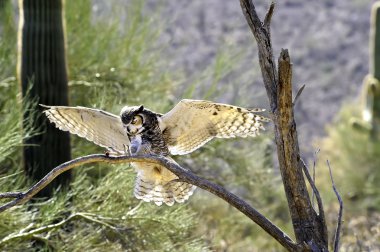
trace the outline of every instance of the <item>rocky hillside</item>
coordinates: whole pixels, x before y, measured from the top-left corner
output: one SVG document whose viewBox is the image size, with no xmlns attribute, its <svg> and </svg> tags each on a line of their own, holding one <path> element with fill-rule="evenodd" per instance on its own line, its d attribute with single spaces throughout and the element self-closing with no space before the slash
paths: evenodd
<svg viewBox="0 0 380 252">
<path fill-rule="evenodd" d="M 297 88 L 306 83 L 306 87 L 296 108 L 296 114 L 302 148 L 308 152 L 312 151 L 312 140 L 323 135 L 325 125 L 331 121 L 343 102 L 352 101 L 359 96 L 361 83 L 368 70 L 368 41 L 370 6 L 375 1 L 363 0 L 328 0 L 318 1 L 284 0 L 278 1 L 272 23 L 272 36 L 276 58 L 283 47 L 289 49 L 294 66 L 294 84 Z M 194 0 L 164 1 L 159 4 L 152 0 L 146 6 L 150 11 L 160 9 L 163 20 L 167 20 L 160 38 L 171 65 L 171 71 L 183 71 L 189 84 L 198 80 L 200 87 L 209 85 L 210 79 L 199 80 L 197 76 L 215 62 L 215 58 L 218 54 L 228 52 L 232 55 L 239 55 L 237 61 L 233 56 L 230 60 L 235 62 L 230 74 L 220 80 L 219 90 L 223 91 L 227 85 L 233 96 L 223 95 L 215 98 L 220 100 L 253 106 L 267 106 L 258 65 L 256 44 L 243 16 L 238 0 Z M 263 17 L 270 1 L 255 1 L 259 13 Z M 194 96 L 202 99 L 202 94 L 198 94 Z"/>
<path fill-rule="evenodd" d="M 294 65 L 293 74 L 295 89 L 306 83 L 306 87 L 296 107 L 296 114 L 301 146 L 308 154 L 313 152 L 312 140 L 324 135 L 324 127 L 332 120 L 342 104 L 347 101 L 355 101 L 359 105 L 358 98 L 363 77 L 368 73 L 368 42 L 370 7 L 374 0 L 315 0 L 311 1 L 295 0 L 283 0 L 277 2 L 272 23 L 272 37 L 276 58 L 282 48 L 288 48 Z M 224 102 L 228 102 L 243 106 L 251 106 L 268 107 L 259 69 L 256 44 L 243 16 L 238 0 L 159 0 L 146 0 L 145 9 L 147 15 L 152 15 L 158 25 L 157 29 L 163 29 L 159 36 L 159 44 L 164 48 L 165 64 L 171 66 L 164 71 L 180 72 L 179 87 L 174 101 L 189 95 L 183 92 L 185 86 L 196 83 L 197 89 L 192 98 L 206 98 Z M 116 6 L 126 14 L 131 1 L 117 0 L 110 1 L 92 0 L 94 18 L 101 17 L 110 18 Z M 259 14 L 263 17 L 270 2 L 269 0 L 256 0 L 255 3 Z M 223 74 L 218 73 L 218 78 L 211 78 L 213 71 L 217 71 L 218 62 L 228 66 L 221 69 Z M 205 93 L 211 86 L 214 95 L 205 97 Z M 17 19 L 17 1 L 13 0 Z M 121 22 L 125 21 L 125 17 L 120 17 Z"/>
</svg>

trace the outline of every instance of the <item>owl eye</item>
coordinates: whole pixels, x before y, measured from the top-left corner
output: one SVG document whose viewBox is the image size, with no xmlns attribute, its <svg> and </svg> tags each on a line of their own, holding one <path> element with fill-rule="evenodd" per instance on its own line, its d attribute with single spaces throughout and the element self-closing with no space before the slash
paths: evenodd
<svg viewBox="0 0 380 252">
<path fill-rule="evenodd" d="M 142 124 L 143 120 L 141 116 L 137 115 L 133 117 L 131 124 L 134 125 L 138 126 Z"/>
</svg>

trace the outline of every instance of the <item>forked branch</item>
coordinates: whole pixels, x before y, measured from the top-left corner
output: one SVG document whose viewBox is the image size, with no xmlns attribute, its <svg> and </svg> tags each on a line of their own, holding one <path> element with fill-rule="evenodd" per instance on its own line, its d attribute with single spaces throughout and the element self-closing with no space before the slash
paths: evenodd
<svg viewBox="0 0 380 252">
<path fill-rule="evenodd" d="M 102 162 L 114 164 L 128 163 L 132 162 L 136 163 L 140 162 L 149 163 L 155 163 L 165 167 L 178 176 L 179 180 L 194 185 L 210 192 L 221 198 L 244 214 L 261 227 L 287 249 L 294 251 L 296 247 L 296 245 L 289 236 L 276 226 L 259 212 L 237 196 L 222 187 L 207 180 L 199 177 L 190 171 L 183 168 L 177 164 L 164 157 L 152 155 L 146 156 L 112 156 L 100 154 L 95 154 L 77 158 L 67 162 L 56 167 L 42 179 L 25 192 L 8 192 L 0 194 L 0 198 L 14 198 L 13 200 L 1 206 L 0 207 L 0 212 L 4 211 L 16 205 L 23 204 L 29 200 L 41 190 L 45 187 L 55 178 L 60 174 L 75 167 L 77 167 L 85 164 Z"/>
<path fill-rule="evenodd" d="M 333 248 L 334 252 L 338 252 L 339 250 L 340 235 L 342 226 L 343 207 L 343 202 L 341 197 L 339 193 L 336 188 L 332 173 L 330 165 L 330 163 L 327 159 L 327 163 L 329 170 L 331 180 L 333 189 L 335 193 L 339 203 L 339 208 L 337 224 L 335 233 L 334 238 L 334 246 Z"/>
<path fill-rule="evenodd" d="M 304 165 L 302 161 L 299 149 L 296 125 L 293 108 L 296 101 L 299 95 L 292 101 L 292 66 L 288 50 L 284 49 L 281 52 L 278 61 L 278 69 L 276 66 L 273 53 L 270 30 L 270 23 L 274 8 L 274 3 L 271 4 L 263 22 L 259 18 L 252 0 L 240 0 L 240 4 L 249 26 L 257 42 L 258 48 L 259 61 L 262 73 L 264 83 L 270 104 L 272 115 L 279 165 L 293 225 L 296 240 L 299 244 L 298 249 L 304 251 L 327 251 L 328 245 L 327 229 L 324 221 L 322 203 L 318 202 L 321 213 L 317 214 L 313 207 L 308 193 L 306 184 L 303 173 Z M 313 192 L 317 192 L 316 188 L 313 188 Z M 304 248 L 301 247 L 306 244 Z"/>
</svg>

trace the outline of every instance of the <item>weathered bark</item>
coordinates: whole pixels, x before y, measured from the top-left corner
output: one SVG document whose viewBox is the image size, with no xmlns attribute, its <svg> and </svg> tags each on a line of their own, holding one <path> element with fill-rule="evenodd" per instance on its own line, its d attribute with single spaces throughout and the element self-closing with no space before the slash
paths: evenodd
<svg viewBox="0 0 380 252">
<path fill-rule="evenodd" d="M 300 157 L 296 127 L 293 113 L 292 90 L 291 77 L 292 79 L 292 72 L 289 55 L 287 50 L 282 50 L 279 60 L 279 69 L 278 94 L 277 109 L 274 116 L 275 124 L 275 138 L 277 147 L 277 151 L 280 168 L 292 220 L 294 231 L 296 236 L 297 242 L 305 242 L 312 246 L 317 245 L 318 248 L 324 248 L 326 252 L 328 243 L 326 225 L 324 222 L 324 218 L 320 218 L 312 206 L 303 175 L 303 163 Z"/>
<path fill-rule="evenodd" d="M 274 4 L 272 4 L 263 22 L 262 23 L 258 17 L 253 4 L 251 0 L 240 0 L 241 6 L 244 14 L 258 45 L 259 53 L 259 59 L 265 86 L 269 100 L 275 128 L 275 138 L 277 149 L 280 171 L 281 173 L 297 243 L 301 246 L 306 245 L 300 250 L 321 251 L 328 251 L 328 243 L 327 228 L 323 215 L 318 215 L 312 206 L 303 175 L 303 169 L 304 163 L 301 161 L 297 136 L 296 125 L 293 114 L 292 89 L 291 81 L 292 77 L 292 72 L 289 54 L 287 50 L 282 50 L 279 60 L 278 73 L 274 60 L 270 34 L 270 22 L 274 8 Z"/>
<path fill-rule="evenodd" d="M 68 98 L 67 71 L 65 53 L 64 22 L 63 21 L 63 4 L 61 0 L 19 0 L 20 12 L 19 41 L 18 76 L 24 98 L 28 92 L 28 98 L 36 99 L 38 103 L 50 105 L 68 105 Z M 51 169 L 59 164 L 71 159 L 69 134 L 61 131 L 57 129 L 38 113 L 30 114 L 26 110 L 23 117 L 27 118 L 32 115 L 36 125 L 45 131 L 43 134 L 33 137 L 25 141 L 24 153 L 24 167 L 28 175 L 35 180 L 39 180 L 48 173 Z M 59 185 L 67 184 L 71 177 L 70 172 L 62 175 L 52 184 L 41 192 L 39 196 L 49 196 L 52 190 Z"/>
</svg>

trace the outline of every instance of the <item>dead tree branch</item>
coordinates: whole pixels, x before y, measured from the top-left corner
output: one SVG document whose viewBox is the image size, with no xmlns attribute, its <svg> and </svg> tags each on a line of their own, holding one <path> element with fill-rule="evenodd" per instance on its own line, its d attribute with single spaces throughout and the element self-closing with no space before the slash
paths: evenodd
<svg viewBox="0 0 380 252">
<path fill-rule="evenodd" d="M 259 60 L 264 82 L 269 100 L 272 113 L 277 107 L 277 84 L 278 80 L 276 66 L 274 59 L 271 42 L 270 31 L 270 24 L 272 16 L 274 12 L 274 3 L 271 4 L 269 9 L 265 17 L 265 21 L 263 24 L 256 13 L 255 7 L 250 0 L 240 0 L 241 7 L 250 28 L 253 34 L 256 39 L 259 50 Z"/>
<path fill-rule="evenodd" d="M 298 90 L 296 95 L 293 101 L 293 107 L 295 107 L 295 104 L 296 106 L 298 100 L 302 93 L 306 85 L 304 85 L 306 84 L 302 85 L 300 89 Z"/>
<path fill-rule="evenodd" d="M 60 174 L 75 167 L 77 167 L 85 164 L 103 162 L 113 164 L 117 164 L 135 162 L 135 163 L 142 162 L 156 163 L 165 167 L 178 176 L 181 181 L 192 184 L 212 193 L 221 198 L 244 214 L 261 227 L 270 235 L 276 239 L 282 245 L 289 250 L 294 251 L 296 247 L 296 245 L 290 237 L 259 212 L 248 204 L 246 202 L 222 187 L 198 176 L 166 158 L 158 156 L 111 156 L 100 154 L 95 154 L 77 158 L 67 162 L 56 167 L 42 179 L 25 192 L 8 192 L 0 194 L 0 198 L 13 198 L 15 199 L 1 206 L 0 207 L 0 212 L 4 211 L 16 205 L 19 205 L 25 203 L 46 186 L 55 178 Z"/>
<path fill-rule="evenodd" d="M 312 180 L 315 185 L 316 182 L 316 176 L 315 178 L 316 170 L 317 156 L 320 150 L 321 149 L 317 149 L 314 153 L 313 164 L 313 170 L 312 168 L 313 173 Z M 314 208 L 314 202 L 315 204 L 314 199 L 315 195 L 314 194 L 314 190 L 312 193 L 312 203 Z"/>
<path fill-rule="evenodd" d="M 284 186 L 297 243 L 300 244 L 299 250 L 314 251 L 328 251 L 328 242 L 327 229 L 325 224 L 313 208 L 307 189 L 305 180 L 303 174 L 303 163 L 300 156 L 296 126 L 294 118 L 292 95 L 292 67 L 288 50 L 282 50 L 278 61 L 278 70 L 276 67 L 274 59 L 270 33 L 270 21 L 273 14 L 274 4 L 271 4 L 263 22 L 261 22 L 256 12 L 255 7 L 251 0 L 240 0 L 243 13 L 258 45 L 258 55 L 264 83 L 270 104 L 274 126 L 275 138 L 280 170 Z M 301 248 L 304 244 L 305 248 Z"/>
<path fill-rule="evenodd" d="M 334 246 L 333 248 L 334 252 L 338 252 L 339 250 L 339 246 L 341 229 L 343 212 L 343 202 L 341 197 L 339 193 L 336 188 L 335 183 L 333 178 L 331 169 L 330 164 L 330 163 L 327 159 L 327 163 L 329 170 L 331 180 L 333 189 L 335 193 L 339 203 L 339 208 L 337 224 L 335 233 L 334 238 Z"/>
<path fill-rule="evenodd" d="M 303 164 L 303 170 L 306 177 L 312 189 L 313 195 L 315 195 L 317 201 L 319 218 L 321 222 L 326 230 L 325 231 L 327 234 L 327 226 L 324 211 L 323 206 L 322 199 L 316 186 L 315 183 L 310 174 L 307 167 L 302 159 L 301 160 Z"/>
</svg>

